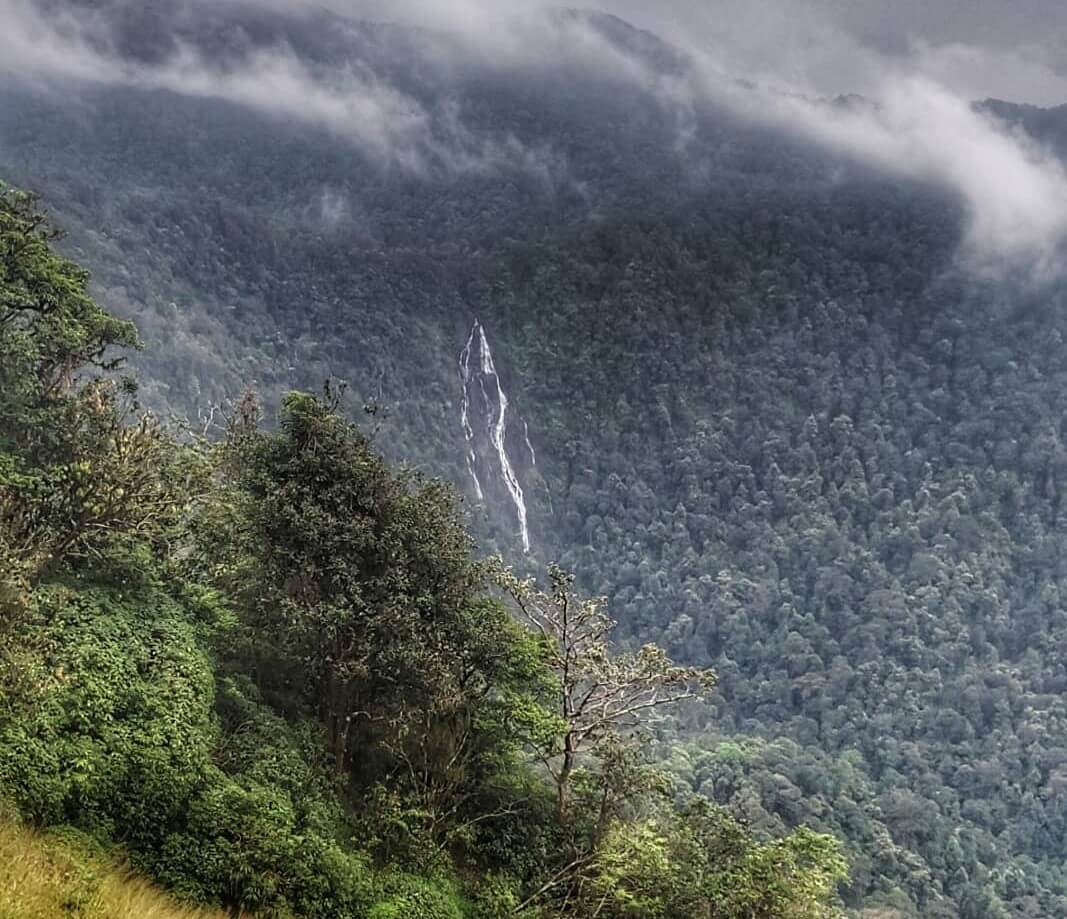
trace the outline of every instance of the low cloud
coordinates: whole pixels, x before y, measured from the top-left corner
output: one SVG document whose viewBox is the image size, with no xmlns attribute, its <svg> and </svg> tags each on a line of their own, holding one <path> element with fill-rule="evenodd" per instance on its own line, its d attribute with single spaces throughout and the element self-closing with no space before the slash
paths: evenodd
<svg viewBox="0 0 1067 919">
<path fill-rule="evenodd" d="M 905 61 L 913 71 L 966 98 L 975 99 L 995 98 L 1047 106 L 1067 105 L 1067 74 L 1057 69 L 1064 61 L 1054 62 L 1044 47 L 1031 45 L 1018 49 L 989 49 L 958 42 L 934 44 L 924 40 L 915 40 L 911 44 Z"/>
<path fill-rule="evenodd" d="M 502 65 L 554 67 L 577 62 L 638 86 L 682 114 L 708 102 L 726 106 L 742 117 L 775 125 L 899 176 L 937 183 L 959 195 L 968 217 L 961 257 L 971 270 L 988 273 L 1021 268 L 1039 279 L 1061 274 L 1067 247 L 1067 172 L 1059 156 L 972 104 L 976 100 L 993 97 L 1039 104 L 1067 103 L 1067 70 L 1056 49 L 1067 36 L 1067 14 L 1057 0 L 1018 0 L 1009 11 L 993 0 L 979 0 L 955 11 L 921 0 L 904 0 L 888 9 L 880 0 L 859 0 L 846 6 L 826 0 L 720 0 L 712 4 L 690 0 L 667 0 L 654 6 L 638 0 L 604 0 L 604 8 L 669 40 L 687 55 L 694 68 L 685 75 L 666 74 L 611 41 L 581 17 L 550 20 L 537 0 L 328 0 L 337 11 L 372 17 L 396 18 L 461 33 L 471 50 Z M 850 93 L 864 94 L 870 105 L 830 105 L 818 98 Z M 688 119 L 679 119 L 679 147 L 700 142 Z M 305 6 L 304 0 L 273 0 L 273 5 L 292 10 Z"/>
<path fill-rule="evenodd" d="M 1029 268 L 1037 279 L 1059 274 L 1067 240 L 1067 172 L 1062 161 L 1023 132 L 1010 127 L 925 77 L 896 78 L 885 83 L 875 105 L 826 105 L 780 96 L 770 109 L 782 122 L 822 143 L 900 175 L 938 183 L 958 193 L 969 213 L 962 256 L 969 268 L 982 273 L 996 273 L 1011 267 Z"/>
<path fill-rule="evenodd" d="M 1004 95 L 1048 101 L 1067 89 L 1067 80 L 1042 37 L 1038 17 L 1029 33 L 1014 20 L 1013 40 L 980 44 L 970 32 L 957 41 L 955 23 L 907 0 L 900 15 L 917 31 L 889 27 L 881 5 L 861 0 L 848 15 L 837 15 L 828 0 L 721 0 L 716 5 L 672 0 L 653 6 L 630 0 L 606 0 L 609 9 L 663 34 L 686 54 L 690 70 L 659 69 L 583 17 L 550 12 L 534 0 L 331 0 L 335 10 L 359 17 L 400 20 L 449 33 L 448 40 L 427 41 L 427 53 L 506 68 L 588 69 L 646 91 L 679 113 L 679 150 L 691 150 L 700 140 L 685 115 L 708 103 L 727 106 L 741 116 L 777 126 L 898 175 L 941 184 L 958 194 L 969 214 L 963 256 L 976 270 L 1023 267 L 1042 277 L 1057 273 L 1067 238 L 1067 171 L 1056 155 L 971 104 L 973 97 Z M 154 65 L 117 55 L 100 20 L 84 16 L 43 14 L 32 0 L 0 0 L 0 72 L 134 86 L 225 100 L 342 134 L 380 162 L 419 173 L 443 169 L 453 172 L 514 168 L 541 173 L 549 183 L 566 169 L 547 149 L 531 150 L 512 138 L 470 130 L 456 102 L 421 102 L 356 64 L 318 73 L 284 45 L 250 52 L 225 68 L 186 45 Z M 834 105 L 814 100 L 821 94 L 863 92 L 872 104 Z M 293 14 L 311 8 L 305 0 L 259 0 L 259 4 Z M 1036 11 L 1045 0 L 1019 0 Z"/>
<path fill-rule="evenodd" d="M 1062 277 L 1067 269 L 1067 166 L 1060 155 L 971 101 L 991 96 L 992 77 L 983 85 L 982 74 L 1009 73 L 1022 84 L 1056 91 L 1058 75 L 1036 54 L 955 44 L 934 46 L 912 39 L 906 52 L 891 54 L 864 44 L 829 20 L 800 23 L 786 17 L 761 24 L 751 4 L 740 4 L 728 27 L 705 28 L 699 7 L 688 21 L 690 36 L 675 34 L 676 43 L 687 55 L 692 67 L 682 76 L 666 75 L 634 62 L 630 70 L 615 65 L 612 72 L 633 79 L 678 111 L 691 111 L 708 101 L 728 108 L 738 116 L 800 135 L 833 151 L 902 177 L 935 183 L 957 194 L 968 217 L 959 260 L 970 272 L 997 277 L 1022 270 L 1038 282 Z M 840 88 L 861 87 L 866 95 L 850 104 L 819 97 L 818 89 L 844 74 L 852 75 Z M 699 135 L 690 131 L 679 146 L 699 143 Z M 974 94 L 962 94 L 948 84 L 969 85 Z M 767 45 L 780 49 L 776 59 Z M 611 60 L 605 51 L 597 59 Z"/>
<path fill-rule="evenodd" d="M 1062 275 L 1067 267 L 1067 168 L 1060 155 L 930 75 L 945 52 L 926 49 L 926 66 L 916 69 L 906 60 L 888 58 L 848 40 L 837 48 L 866 79 L 866 97 L 836 103 L 807 95 L 811 83 L 800 78 L 784 83 L 773 73 L 758 73 L 759 85 L 740 88 L 735 81 L 723 80 L 723 58 L 693 50 L 697 63 L 694 96 L 714 99 L 742 116 L 778 126 L 892 174 L 935 183 L 956 193 L 968 214 L 961 259 L 972 272 L 999 275 L 1008 270 L 1022 269 L 1039 281 Z M 970 58 L 971 53 L 956 49 L 950 55 Z"/>
<path fill-rule="evenodd" d="M 0 0 L 0 19 L 6 26 L 0 33 L 0 74 L 49 85 L 58 79 L 165 91 L 228 102 L 255 109 L 279 118 L 323 128 L 348 139 L 381 164 L 420 173 L 442 170 L 453 173 L 518 168 L 549 174 L 557 164 L 542 151 L 528 150 L 510 136 L 492 136 L 468 130 L 455 103 L 443 102 L 432 110 L 357 64 L 330 68 L 328 73 L 315 72 L 285 45 L 253 50 L 224 65 L 208 59 L 192 45 L 176 42 L 175 51 L 156 64 L 137 61 L 116 52 L 106 19 L 83 12 L 45 13 L 31 0 Z"/>
</svg>

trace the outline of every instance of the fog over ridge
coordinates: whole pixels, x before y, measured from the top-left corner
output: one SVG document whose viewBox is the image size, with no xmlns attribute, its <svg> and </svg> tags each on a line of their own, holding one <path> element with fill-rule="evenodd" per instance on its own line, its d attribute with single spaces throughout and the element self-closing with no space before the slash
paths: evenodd
<svg viewBox="0 0 1067 919">
<path fill-rule="evenodd" d="M 402 0 L 334 0 L 325 5 L 349 17 L 403 21 L 449 36 L 426 52 L 481 60 L 494 67 L 585 67 L 642 90 L 681 113 L 679 148 L 693 142 L 684 115 L 708 104 L 728 107 L 740 116 L 787 130 L 899 176 L 937 182 L 960 196 L 968 215 L 963 258 L 980 272 L 1019 266 L 1041 279 L 1060 274 L 1067 237 L 1067 170 L 1055 154 L 971 104 L 968 74 L 996 71 L 1021 89 L 1040 86 L 1043 94 L 1067 93 L 1067 79 L 1045 53 L 1039 32 L 983 44 L 973 28 L 959 41 L 916 5 L 904 3 L 900 17 L 924 25 L 928 34 L 895 35 L 873 6 L 869 17 L 836 15 L 828 2 L 742 4 L 725 0 L 715 6 L 719 19 L 698 3 L 672 2 L 656 15 L 627 0 L 607 0 L 607 9 L 663 35 L 686 55 L 687 67 L 679 72 L 664 70 L 610 38 L 590 17 L 546 15 L 547 5 L 525 0 L 491 3 L 486 0 Z M 512 137 L 471 130 L 460 107 L 447 101 L 431 107 L 364 66 L 350 63 L 323 76 L 286 45 L 255 49 L 223 67 L 183 41 L 160 61 L 135 61 L 118 53 L 105 16 L 82 5 L 0 0 L 6 28 L 0 35 L 0 73 L 32 79 L 100 82 L 214 98 L 322 127 L 353 140 L 366 154 L 389 166 L 420 173 L 440 167 L 455 173 L 517 167 L 550 175 L 567 169 L 550 149 L 527 149 Z M 827 105 L 817 97 L 838 79 L 840 91 L 858 90 L 875 101 L 869 106 Z M 1032 9 L 1048 35 L 1058 35 L 1065 15 L 1036 0 L 1018 6 Z M 288 14 L 306 14 L 319 6 L 302 0 L 254 0 L 251 4 Z M 194 17 L 200 0 L 190 0 L 184 8 Z M 859 38 L 866 21 L 876 37 Z"/>
</svg>

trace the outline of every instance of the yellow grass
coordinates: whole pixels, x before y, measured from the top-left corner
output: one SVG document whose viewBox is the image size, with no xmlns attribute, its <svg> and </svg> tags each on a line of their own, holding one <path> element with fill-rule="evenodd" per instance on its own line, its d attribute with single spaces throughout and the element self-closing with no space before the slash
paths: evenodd
<svg viewBox="0 0 1067 919">
<path fill-rule="evenodd" d="M 76 842 L 44 836 L 0 819 L 0 919 L 226 919 L 226 913 L 214 910 L 193 908 L 180 903 L 149 883 L 101 859 L 90 857 Z"/>
</svg>

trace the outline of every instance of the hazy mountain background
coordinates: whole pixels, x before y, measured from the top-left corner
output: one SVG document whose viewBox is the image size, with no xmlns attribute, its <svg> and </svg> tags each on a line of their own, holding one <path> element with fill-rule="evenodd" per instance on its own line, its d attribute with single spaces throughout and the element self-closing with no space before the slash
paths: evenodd
<svg viewBox="0 0 1067 919">
<path fill-rule="evenodd" d="M 663 739 L 678 780 L 730 804 L 757 827 L 806 824 L 841 835 L 854 862 L 846 902 L 884 916 L 1043 917 L 1067 914 L 1067 567 L 1064 546 L 1067 291 L 1061 269 L 1067 214 L 1067 110 L 989 101 L 972 106 L 926 80 L 896 80 L 884 97 L 814 97 L 784 86 L 724 77 L 711 62 L 608 14 L 557 10 L 448 30 L 439 22 L 391 24 L 281 5 L 8 3 L 12 29 L 0 99 L 0 177 L 37 192 L 68 235 L 64 250 L 92 268 L 100 301 L 136 322 L 146 345 L 137 363 L 146 404 L 198 423 L 253 384 L 272 408 L 285 391 L 343 379 L 351 412 L 371 404 L 379 443 L 393 456 L 449 478 L 463 491 L 484 547 L 523 562 L 515 493 L 504 481 L 499 451 L 509 458 L 528 518 L 532 559 L 559 559 L 590 591 L 607 594 L 625 642 L 659 641 L 685 663 L 714 666 L 722 678 L 714 705 L 686 736 Z M 460 365 L 476 319 L 484 330 L 494 371 Z M 492 440 L 502 410 L 497 381 L 508 402 L 506 435 Z"/>
</svg>

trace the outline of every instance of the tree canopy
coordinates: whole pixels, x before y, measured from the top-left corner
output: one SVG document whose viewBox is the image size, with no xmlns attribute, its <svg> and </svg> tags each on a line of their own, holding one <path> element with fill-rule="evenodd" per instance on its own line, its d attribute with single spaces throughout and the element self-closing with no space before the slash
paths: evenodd
<svg viewBox="0 0 1067 919">
<path fill-rule="evenodd" d="M 233 405 L 219 440 L 164 426 L 136 406 L 133 384 L 115 383 L 116 346 L 134 344 L 131 327 L 114 320 L 86 295 L 86 275 L 51 250 L 52 233 L 30 197 L 7 191 L 0 198 L 0 244 L 8 254 L 1 292 L 9 305 L 0 333 L 12 385 L 0 391 L 3 607 L 0 622 L 0 800 L 24 822 L 65 831 L 122 859 L 188 901 L 276 917 L 462 919 L 529 917 L 821 917 L 836 914 L 836 882 L 846 874 L 837 840 L 805 829 L 759 839 L 712 802 L 687 793 L 685 805 L 670 800 L 668 780 L 626 738 L 639 726 L 640 713 L 712 685 L 708 674 L 673 666 L 651 646 L 635 657 L 612 649 L 601 604 L 573 595 L 569 579 L 553 568 L 551 595 L 511 578 L 505 583 L 539 628 L 525 628 L 499 597 L 500 565 L 476 560 L 451 488 L 383 460 L 369 437 L 340 413 L 335 392 L 288 394 L 275 428 L 266 428 L 252 392 Z M 539 765 L 561 750 L 571 776 L 552 782 Z M 577 636 L 556 617 L 559 604 L 576 609 Z"/>
</svg>

